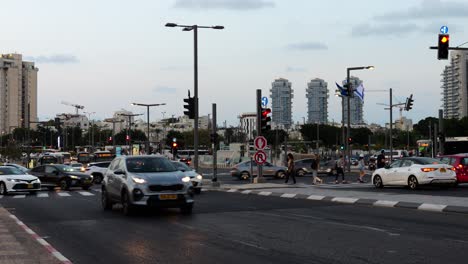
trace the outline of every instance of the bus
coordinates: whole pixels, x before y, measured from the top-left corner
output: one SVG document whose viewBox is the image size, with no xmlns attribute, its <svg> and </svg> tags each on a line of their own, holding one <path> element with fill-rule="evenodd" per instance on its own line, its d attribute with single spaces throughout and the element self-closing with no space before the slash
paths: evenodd
<svg viewBox="0 0 468 264">
<path fill-rule="evenodd" d="M 448 137 L 445 139 L 444 148 L 444 155 L 456 154 L 461 153 L 468 153 L 468 137 Z"/>
<path fill-rule="evenodd" d="M 115 154 L 113 154 L 109 151 L 97 151 L 93 153 L 85 152 L 79 152 L 77 155 L 77 162 L 84 164 L 86 164 L 92 162 L 112 161 L 115 157 Z"/>
</svg>

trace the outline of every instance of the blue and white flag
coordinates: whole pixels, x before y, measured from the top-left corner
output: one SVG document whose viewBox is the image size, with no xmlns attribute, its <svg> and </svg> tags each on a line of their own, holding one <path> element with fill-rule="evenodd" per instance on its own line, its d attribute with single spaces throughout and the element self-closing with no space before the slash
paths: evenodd
<svg viewBox="0 0 468 264">
<path fill-rule="evenodd" d="M 354 94 L 362 100 L 360 101 L 364 101 L 364 87 L 361 83 L 354 91 Z"/>
<path fill-rule="evenodd" d="M 348 89 L 344 88 L 337 83 L 335 81 L 335 83 L 337 87 L 340 91 L 340 94 L 343 96 L 347 96 L 347 90 Z"/>
</svg>

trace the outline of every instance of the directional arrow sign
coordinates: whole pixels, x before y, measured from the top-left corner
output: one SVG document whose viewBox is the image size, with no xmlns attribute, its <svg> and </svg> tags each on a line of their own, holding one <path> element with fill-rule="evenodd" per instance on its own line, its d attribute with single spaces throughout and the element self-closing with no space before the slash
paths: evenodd
<svg viewBox="0 0 468 264">
<path fill-rule="evenodd" d="M 267 154 L 262 150 L 258 150 L 254 155 L 254 159 L 257 164 L 260 165 L 264 165 L 262 164 L 266 163 L 267 158 Z"/>
<path fill-rule="evenodd" d="M 267 145 L 267 141 L 265 137 L 261 136 L 257 136 L 254 140 L 254 144 L 255 148 L 259 150 L 263 150 Z"/>
</svg>

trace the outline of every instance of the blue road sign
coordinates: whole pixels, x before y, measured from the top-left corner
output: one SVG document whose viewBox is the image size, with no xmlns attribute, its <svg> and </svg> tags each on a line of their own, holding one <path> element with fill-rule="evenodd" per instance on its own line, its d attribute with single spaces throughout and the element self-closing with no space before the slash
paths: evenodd
<svg viewBox="0 0 468 264">
<path fill-rule="evenodd" d="M 266 97 L 262 97 L 261 102 L 262 106 L 265 107 L 268 105 L 268 98 Z"/>
<path fill-rule="evenodd" d="M 443 34 L 447 34 L 448 32 L 448 27 L 447 26 L 443 26 L 440 28 L 440 32 Z"/>
</svg>

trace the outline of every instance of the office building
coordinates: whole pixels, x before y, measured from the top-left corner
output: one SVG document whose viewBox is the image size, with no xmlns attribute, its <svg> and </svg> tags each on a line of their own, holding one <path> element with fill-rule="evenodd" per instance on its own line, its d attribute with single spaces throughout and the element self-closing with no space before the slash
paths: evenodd
<svg viewBox="0 0 468 264">
<path fill-rule="evenodd" d="M 272 83 L 272 87 L 270 91 L 272 115 L 272 124 L 276 127 L 282 127 L 289 128 L 293 124 L 292 117 L 292 105 L 293 91 L 291 87 L 291 83 L 286 79 L 281 78 L 276 80 Z"/>
<path fill-rule="evenodd" d="M 326 124 L 328 120 L 328 100 L 329 96 L 327 84 L 324 80 L 316 78 L 312 80 L 307 84 L 306 95 L 308 101 L 307 106 L 308 108 L 307 113 L 308 111 L 307 123 L 313 123 Z"/>
<path fill-rule="evenodd" d="M 441 84 L 443 98 L 442 99 L 443 104 L 442 105 L 444 112 L 444 118 L 455 118 L 460 119 L 468 116 L 468 51 L 455 51 L 451 51 L 451 59 L 450 64 L 446 66 L 442 74 Z"/>
</svg>

